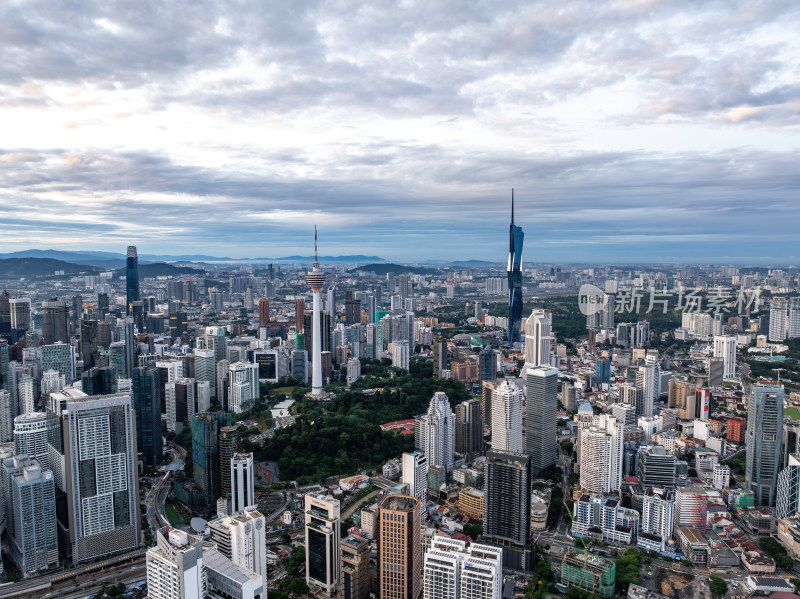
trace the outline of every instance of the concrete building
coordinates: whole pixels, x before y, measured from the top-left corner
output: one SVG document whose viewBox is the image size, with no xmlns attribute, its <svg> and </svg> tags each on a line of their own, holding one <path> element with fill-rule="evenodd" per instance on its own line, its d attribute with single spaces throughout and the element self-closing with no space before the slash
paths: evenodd
<svg viewBox="0 0 800 599">
<path fill-rule="evenodd" d="M 481 413 L 481 402 L 474 398 L 456 405 L 455 414 L 455 452 L 469 459 L 482 453 L 483 447 L 483 419 Z"/>
<path fill-rule="evenodd" d="M 20 572 L 26 578 L 40 570 L 57 567 L 59 560 L 56 519 L 55 486 L 53 473 L 42 466 L 35 458 L 24 455 L 18 455 L 2 460 L 2 479 L 7 488 L 3 489 L 2 495 L 6 502 L 5 506 L 8 546 L 11 557 Z"/>
<path fill-rule="evenodd" d="M 530 533 L 531 485 L 531 469 L 529 457 L 525 454 L 501 451 L 493 449 L 487 452 L 485 495 L 484 535 L 490 542 L 523 546 L 527 544 Z"/>
<path fill-rule="evenodd" d="M 548 366 L 537 366 L 528 369 L 526 380 L 526 428 L 525 451 L 530 457 L 532 470 L 537 475 L 549 467 L 555 465 L 557 454 L 557 426 L 556 413 L 558 409 L 558 370 Z"/>
<path fill-rule="evenodd" d="M 404 453 L 402 456 L 402 483 L 408 485 L 409 489 L 409 494 L 418 498 L 422 517 L 424 518 L 427 512 L 426 506 L 427 490 L 427 475 L 429 467 L 427 456 L 423 453 L 416 451 L 412 453 Z"/>
<path fill-rule="evenodd" d="M 589 553 L 585 553 L 571 547 L 564 555 L 561 568 L 561 583 L 568 587 L 576 587 L 592 593 L 596 593 L 607 599 L 613 597 L 615 590 L 615 564 L 612 560 Z"/>
<path fill-rule="evenodd" d="M 256 510 L 249 510 L 211 520 L 208 524 L 211 534 L 211 540 L 217 544 L 218 550 L 235 564 L 263 578 L 264 585 L 266 585 L 267 577 L 266 541 L 265 533 L 266 528 L 264 515 Z"/>
<path fill-rule="evenodd" d="M 428 459 L 428 466 L 443 466 L 448 474 L 452 472 L 454 459 L 455 431 L 454 415 L 447 395 L 442 392 L 436 392 L 431 400 L 427 414 L 426 448 L 425 453 Z"/>
<path fill-rule="evenodd" d="M 235 453 L 231 459 L 231 467 L 232 513 L 242 512 L 249 508 L 255 508 L 256 504 L 254 485 L 255 485 L 255 478 L 253 457 L 253 453 Z"/>
<path fill-rule="evenodd" d="M 675 492 L 675 515 L 674 528 L 683 527 L 691 527 L 703 534 L 706 530 L 707 523 L 706 518 L 707 514 L 708 498 L 705 490 L 699 487 L 678 487 Z"/>
<path fill-rule="evenodd" d="M 468 547 L 464 541 L 442 537 L 435 537 L 424 556 L 423 583 L 423 599 L 448 599 L 452 597 L 463 599 L 500 599 L 502 588 L 502 552 L 500 548 L 485 545 L 473 544 Z"/>
<path fill-rule="evenodd" d="M 352 535 L 342 539 L 340 547 L 340 562 L 341 566 L 340 579 L 340 599 L 368 599 L 370 592 L 370 554 L 369 541 L 361 537 Z"/>
<path fill-rule="evenodd" d="M 624 448 L 623 426 L 619 424 L 613 416 L 603 414 L 594 417 L 592 425 L 580 431 L 580 484 L 583 489 L 594 494 L 610 493 L 620 489 L 622 481 L 622 468 Z"/>
<path fill-rule="evenodd" d="M 645 491 L 642 507 L 641 530 L 637 538 L 637 547 L 651 551 L 662 552 L 667 549 L 667 545 L 673 534 L 674 518 L 674 494 L 670 489 L 655 487 L 648 487 Z"/>
<path fill-rule="evenodd" d="M 751 387 L 751 394 L 748 404 L 748 411 L 746 435 L 747 457 L 746 463 L 745 488 L 754 493 L 757 505 L 771 506 L 775 504 L 778 473 L 782 458 L 781 451 L 784 399 L 784 390 L 782 386 L 778 386 L 756 383 Z"/>
<path fill-rule="evenodd" d="M 379 547 L 378 562 L 379 596 L 383 599 L 419 599 L 421 592 L 420 582 L 422 563 L 422 550 L 420 534 L 421 528 L 419 501 L 416 497 L 400 495 L 387 495 L 380 501 L 378 509 Z"/>
<path fill-rule="evenodd" d="M 531 314 L 525 322 L 524 331 L 525 338 L 524 343 L 525 361 L 526 369 L 542 365 L 550 366 L 552 313 L 548 310 L 534 308 Z"/>
<path fill-rule="evenodd" d="M 736 371 L 736 356 L 737 344 L 735 335 L 719 335 L 714 337 L 713 356 L 722 359 L 723 367 L 723 378 L 727 379 L 735 377 Z"/>
<path fill-rule="evenodd" d="M 196 599 L 204 596 L 205 589 L 205 578 L 203 570 L 203 557 L 202 538 L 176 529 L 165 527 L 156 531 L 156 546 L 149 548 L 146 554 L 148 597 L 152 599 Z"/>
<path fill-rule="evenodd" d="M 508 380 L 504 381 L 495 387 L 492 396 L 492 448 L 498 450 L 519 453 L 523 453 L 522 414 L 524 400 L 522 390 Z"/>
</svg>

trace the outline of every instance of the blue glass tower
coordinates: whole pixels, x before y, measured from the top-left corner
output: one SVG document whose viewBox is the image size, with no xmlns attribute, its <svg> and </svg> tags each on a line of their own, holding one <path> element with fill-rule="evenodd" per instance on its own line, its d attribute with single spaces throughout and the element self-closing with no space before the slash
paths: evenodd
<svg viewBox="0 0 800 599">
<path fill-rule="evenodd" d="M 512 188 L 512 199 L 508 265 L 507 270 L 509 295 L 508 314 L 508 343 L 512 345 L 521 341 L 521 323 L 523 307 L 521 276 L 521 257 L 523 246 L 524 234 L 521 227 L 515 226 L 514 221 L 514 196 Z"/>
<path fill-rule="evenodd" d="M 161 407 L 163 399 L 163 388 L 161 380 L 162 375 L 161 370 L 151 363 L 146 366 L 133 368 L 132 381 L 133 400 L 136 417 L 137 447 L 142 456 L 143 466 L 159 467 L 163 458 L 163 451 L 161 429 Z"/>
<path fill-rule="evenodd" d="M 132 309 L 132 302 L 140 300 L 139 273 L 138 272 L 138 256 L 136 246 L 128 246 L 127 250 L 126 267 L 126 294 L 127 314 L 130 314 Z"/>
</svg>

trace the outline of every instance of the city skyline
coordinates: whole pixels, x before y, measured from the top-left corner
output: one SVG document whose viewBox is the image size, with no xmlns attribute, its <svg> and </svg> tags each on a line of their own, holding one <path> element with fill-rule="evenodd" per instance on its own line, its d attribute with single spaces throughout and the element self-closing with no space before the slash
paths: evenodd
<svg viewBox="0 0 800 599">
<path fill-rule="evenodd" d="M 182 9 L 143 4 L 135 9 L 97 5 L 55 9 L 34 3 L 0 8 L 7 34 L 0 37 L 6 60 L 0 71 L 0 123 L 4 132 L 0 197 L 8 239 L 0 251 L 39 248 L 115 250 L 130 243 L 145 253 L 199 253 L 235 257 L 305 254 L 303 240 L 313 221 L 326 223 L 328 254 L 371 254 L 395 261 L 478 259 L 503 262 L 506 247 L 495 232 L 507 225 L 507 190 L 517 189 L 517 220 L 535 242 L 537 262 L 691 262 L 791 264 L 800 254 L 791 223 L 797 222 L 796 107 L 800 91 L 794 72 L 800 52 L 795 38 L 800 12 L 792 2 L 681 4 L 650 1 L 606 6 L 578 3 L 556 9 L 489 3 L 456 7 L 408 3 L 393 10 L 312 3 L 253 8 L 198 3 Z"/>
</svg>

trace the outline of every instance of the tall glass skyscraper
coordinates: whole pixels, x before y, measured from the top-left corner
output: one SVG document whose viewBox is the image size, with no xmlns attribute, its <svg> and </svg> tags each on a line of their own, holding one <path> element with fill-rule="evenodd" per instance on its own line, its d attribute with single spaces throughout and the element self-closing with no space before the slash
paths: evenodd
<svg viewBox="0 0 800 599">
<path fill-rule="evenodd" d="M 746 435 L 746 462 L 745 489 L 754 493 L 756 505 L 770 506 L 775 505 L 778 471 L 782 461 L 781 451 L 784 401 L 784 387 L 759 383 L 753 385 L 748 405 L 748 413 Z"/>
<path fill-rule="evenodd" d="M 159 467 L 163 458 L 163 451 L 161 429 L 161 407 L 163 399 L 162 395 L 161 370 L 152 363 L 146 366 L 134 368 L 132 379 L 133 401 L 136 417 L 137 447 L 142 456 L 144 466 Z"/>
<path fill-rule="evenodd" d="M 509 253 L 507 270 L 509 294 L 508 331 L 508 343 L 512 345 L 521 341 L 521 324 L 523 304 L 521 278 L 521 257 L 523 246 L 524 234 L 521 227 L 515 226 L 514 221 L 514 198 L 512 189 L 512 202 L 509 244 Z"/>
<path fill-rule="evenodd" d="M 138 256 L 136 246 L 128 246 L 127 250 L 126 267 L 126 296 L 127 314 L 131 314 L 131 306 L 134 301 L 140 301 L 139 275 L 138 270 Z"/>
</svg>

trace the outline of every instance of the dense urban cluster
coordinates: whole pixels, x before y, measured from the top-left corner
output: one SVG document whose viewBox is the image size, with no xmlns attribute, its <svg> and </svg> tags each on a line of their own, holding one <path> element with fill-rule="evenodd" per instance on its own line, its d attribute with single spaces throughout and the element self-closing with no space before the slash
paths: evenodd
<svg viewBox="0 0 800 599">
<path fill-rule="evenodd" d="M 76 592 L 164 599 L 326 596 L 348 599 L 494 599 L 562 593 L 573 599 L 626 595 L 634 599 L 706 595 L 794 594 L 800 565 L 800 308 L 798 269 L 703 266 L 522 266 L 523 231 L 511 220 L 507 267 L 486 263 L 404 266 L 355 260 L 265 263 L 170 265 L 141 260 L 133 246 L 117 261 L 8 274 L 0 301 L 0 526 L 3 537 L 2 596 Z"/>
</svg>

